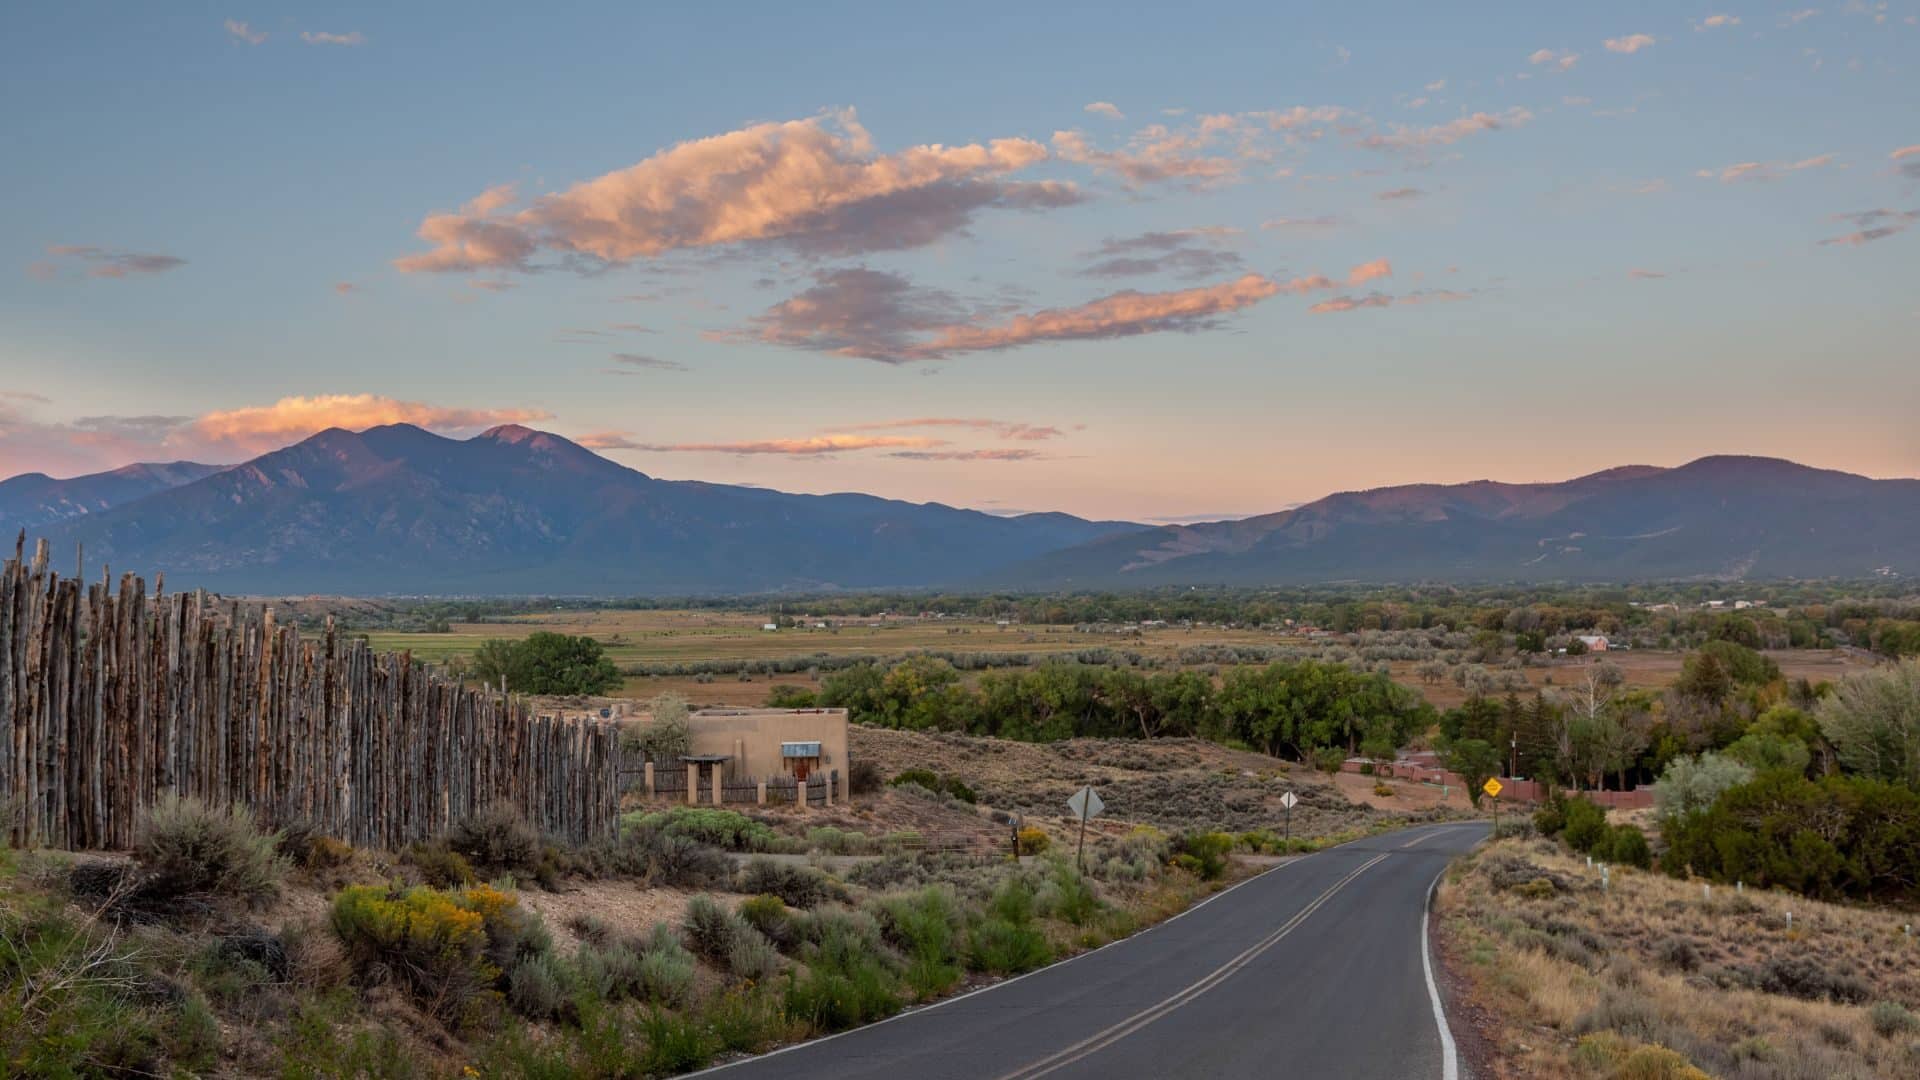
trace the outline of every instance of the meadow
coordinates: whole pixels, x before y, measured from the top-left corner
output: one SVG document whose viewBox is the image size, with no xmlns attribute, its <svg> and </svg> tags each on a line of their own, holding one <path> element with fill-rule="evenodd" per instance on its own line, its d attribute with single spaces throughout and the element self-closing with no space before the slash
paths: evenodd
<svg viewBox="0 0 1920 1080">
<path fill-rule="evenodd" d="M 1132 630 L 1079 628 L 1071 625 L 1001 624 L 985 618 L 926 618 L 910 614 L 831 619 L 828 629 L 813 628 L 811 619 L 773 631 L 763 629 L 767 617 L 757 613 L 715 609 L 567 610 L 453 625 L 448 632 L 374 630 L 367 635 L 375 649 L 406 650 L 431 664 L 465 660 L 488 638 L 518 639 L 539 631 L 590 636 L 622 670 L 649 664 L 796 660 L 815 656 L 888 658 L 923 650 L 964 653 L 1060 653 L 1099 648 L 1136 654 L 1163 667 L 1178 667 L 1181 650 L 1211 646 L 1256 646 L 1307 649 L 1334 644 L 1275 630 L 1214 625 L 1148 627 Z M 697 704 L 760 704 L 773 684 L 809 684 L 805 669 L 788 673 L 628 675 L 617 695 L 645 699 L 662 692 L 677 692 Z M 1867 663 L 1843 650 L 1780 649 L 1766 651 L 1787 677 L 1829 682 Z M 1605 658 L 1621 668 L 1630 688 L 1657 688 L 1670 684 L 1680 671 L 1684 651 L 1642 649 L 1610 651 Z M 1416 660 L 1389 661 L 1394 680 L 1418 691 L 1439 709 L 1466 701 L 1469 691 L 1448 681 L 1429 683 L 1418 677 Z M 1585 660 L 1574 658 L 1518 670 L 1535 689 L 1569 683 Z M 979 673 L 967 672 L 963 681 L 974 682 Z"/>
</svg>

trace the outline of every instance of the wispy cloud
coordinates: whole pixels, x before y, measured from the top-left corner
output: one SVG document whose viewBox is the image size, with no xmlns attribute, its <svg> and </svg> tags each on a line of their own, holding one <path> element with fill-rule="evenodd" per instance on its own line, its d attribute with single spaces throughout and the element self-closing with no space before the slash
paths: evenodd
<svg viewBox="0 0 1920 1080">
<path fill-rule="evenodd" d="M 361 32 L 335 33 L 316 31 L 302 31 L 299 38 L 308 45 L 320 45 L 353 47 L 363 45 L 367 39 Z"/>
<path fill-rule="evenodd" d="M 620 375 L 633 375 L 651 371 L 687 371 L 686 365 L 675 361 L 657 357 L 648 354 L 629 352 L 619 352 L 611 355 L 609 360 L 620 367 L 608 369 L 608 373 Z"/>
<path fill-rule="evenodd" d="M 1807 8 L 1787 13 L 1783 13 L 1780 17 L 1778 25 L 1784 27 L 1796 25 L 1821 14 L 1821 9 Z"/>
<path fill-rule="evenodd" d="M 943 359 L 969 353 L 1005 350 L 1045 342 L 1113 339 L 1169 331 L 1192 332 L 1216 326 L 1223 317 L 1291 288 L 1254 273 L 1220 284 L 1166 292 L 1121 291 L 1081 305 L 1036 311 L 994 323 L 977 322 L 963 304 L 945 291 L 916 287 L 899 275 L 861 268 L 816 274 L 817 285 L 759 315 L 746 330 L 720 334 L 723 340 L 750 340 L 891 363 Z"/>
<path fill-rule="evenodd" d="M 889 452 L 886 457 L 923 461 L 986 461 L 1009 462 L 1040 460 L 1046 457 L 1043 452 L 1029 449 L 1003 448 L 985 448 L 981 449 L 947 450 L 906 450 Z"/>
<path fill-rule="evenodd" d="M 1012 441 L 1042 441 L 1062 437 L 1064 433 L 1056 426 L 983 418 L 922 417 L 897 420 L 881 421 L 839 426 L 839 430 L 850 432 L 908 429 L 939 428 L 957 428 L 991 432 L 1002 439 Z"/>
<path fill-rule="evenodd" d="M 1791 162 L 1763 162 L 1749 161 L 1729 165 L 1717 171 L 1710 169 L 1697 170 L 1695 174 L 1699 178 L 1716 179 L 1723 183 L 1750 182 L 1764 182 L 1777 179 L 1789 173 L 1824 167 L 1834 163 L 1834 155 L 1829 153 Z"/>
<path fill-rule="evenodd" d="M 1430 290 L 1420 290 L 1397 296 L 1374 292 L 1361 296 L 1341 296 L 1315 304 L 1308 309 L 1310 314 L 1342 313 L 1359 310 L 1442 302 L 1455 302 L 1468 299 L 1473 295 L 1468 292 L 1440 289 Z"/>
<path fill-rule="evenodd" d="M 770 455 L 815 457 L 842 453 L 884 449 L 922 449 L 946 446 L 946 441 L 928 437 L 906 436 L 868 436 L 849 434 L 831 434 L 803 437 L 723 442 L 657 443 L 637 442 L 620 432 L 603 432 L 582 438 L 581 443 L 596 449 L 621 449 L 660 453 L 711 453 L 747 456 Z"/>
<path fill-rule="evenodd" d="M 1888 158 L 1897 163 L 1895 167 L 1901 174 L 1910 179 L 1920 180 L 1920 144 L 1895 149 Z"/>
<path fill-rule="evenodd" d="M 1269 219 L 1261 224 L 1262 230 L 1293 230 L 1297 229 L 1316 230 L 1338 227 L 1341 221 L 1333 215 L 1322 215 L 1314 217 L 1300 218 L 1281 217 Z"/>
<path fill-rule="evenodd" d="M 1235 228 L 1208 227 L 1202 228 L 1150 232 L 1131 237 L 1111 239 L 1085 257 L 1093 261 L 1076 273 L 1083 277 L 1116 278 L 1167 273 L 1190 279 L 1210 278 L 1238 270 L 1242 260 L 1238 254 L 1219 245 L 1238 233 Z"/>
<path fill-rule="evenodd" d="M 1627 271 L 1627 276 L 1632 279 L 1643 280 L 1665 279 L 1669 275 L 1664 272 L 1640 268 L 1632 268 Z"/>
<path fill-rule="evenodd" d="M 543 253 L 564 268 L 589 270 L 678 251 L 757 242 L 780 243 L 808 254 L 825 255 L 920 247 L 960 231 L 984 208 L 1039 209 L 1073 204 L 1082 198 L 1072 184 L 1055 181 L 1013 182 L 1004 177 L 1048 158 L 1045 145 L 1016 137 L 962 146 L 925 145 L 883 155 L 851 109 L 802 120 L 764 123 L 673 147 L 626 168 L 536 199 L 516 211 L 512 186 L 491 188 L 455 212 L 429 215 L 418 230 L 433 250 L 395 260 L 402 272 L 538 270 Z"/>
<path fill-rule="evenodd" d="M 89 277 L 114 279 L 164 273 L 186 265 L 186 259 L 166 254 L 116 251 L 89 245 L 53 245 L 46 249 L 48 254 L 59 257 L 74 259 L 89 265 L 86 272 Z"/>
<path fill-rule="evenodd" d="M 256 31 L 246 22 L 227 18 L 224 22 L 224 28 L 232 41 L 251 46 L 256 46 L 265 42 L 269 35 L 264 31 Z"/>
<path fill-rule="evenodd" d="M 1579 61 L 1579 54 L 1566 50 L 1557 51 L 1550 49 L 1542 48 L 1529 55 L 1528 64 L 1536 66 L 1549 65 L 1559 71 L 1570 71 Z"/>
<path fill-rule="evenodd" d="M 1393 125 L 1388 132 L 1368 135 L 1361 140 L 1361 145 L 1369 148 L 1391 150 L 1417 150 L 1435 146 L 1450 145 L 1475 134 L 1522 126 L 1533 119 L 1533 114 L 1525 108 L 1516 106 L 1499 113 L 1477 112 L 1461 116 L 1441 124 L 1426 127 Z"/>
<path fill-rule="evenodd" d="M 339 295 L 345 296 L 364 291 L 364 288 L 351 281 L 339 281 L 332 286 L 332 290 Z"/>
<path fill-rule="evenodd" d="M 1400 201 L 1417 199 L 1422 197 L 1427 193 L 1420 189 L 1409 187 L 1381 191 L 1374 197 L 1380 201 Z"/>
<path fill-rule="evenodd" d="M 1173 132 L 1161 125 L 1153 125 L 1135 136 L 1123 150 L 1098 150 L 1083 132 L 1067 130 L 1054 132 L 1051 142 L 1054 153 L 1063 160 L 1111 173 L 1134 185 L 1176 181 L 1204 184 L 1230 178 L 1238 174 L 1240 166 L 1234 158 L 1200 152 L 1211 141 L 1204 136 Z"/>
<path fill-rule="evenodd" d="M 1729 28 L 1740 25 L 1742 20 L 1739 16 L 1721 13 L 1723 14 L 1713 14 L 1695 22 L 1694 26 L 1696 31 L 1725 28 Z"/>
<path fill-rule="evenodd" d="M 1120 109 L 1111 102 L 1097 101 L 1084 106 L 1085 112 L 1118 120 L 1124 119 L 1124 115 Z"/>
<path fill-rule="evenodd" d="M 1654 45 L 1658 39 L 1651 35 L 1643 33 L 1637 33 L 1619 37 L 1606 39 L 1603 44 L 1608 51 L 1624 54 L 1632 54 Z"/>
<path fill-rule="evenodd" d="M 1835 220 L 1850 222 L 1856 226 L 1856 231 L 1840 236 L 1824 239 L 1819 242 L 1822 246 L 1859 246 L 1892 236 L 1904 231 L 1920 220 L 1920 209 L 1904 211 L 1883 208 L 1850 214 L 1836 215 Z"/>
</svg>

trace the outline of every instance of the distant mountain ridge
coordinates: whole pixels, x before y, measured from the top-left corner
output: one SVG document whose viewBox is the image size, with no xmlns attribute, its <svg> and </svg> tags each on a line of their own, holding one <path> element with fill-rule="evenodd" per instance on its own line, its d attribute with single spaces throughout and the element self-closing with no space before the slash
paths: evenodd
<svg viewBox="0 0 1920 1080">
<path fill-rule="evenodd" d="M 1488 581 L 1867 576 L 1885 568 L 1909 577 L 1920 572 L 1920 480 L 1880 480 L 1763 457 L 1710 456 L 1679 467 L 1623 466 L 1556 483 L 1414 484 L 1340 493 L 1281 512 L 1236 520 L 1153 527 L 1045 512 L 1009 517 L 857 494 L 795 495 L 766 489 L 651 477 L 550 433 L 509 424 L 461 441 L 402 424 L 354 432 L 334 428 L 239 465 L 147 464 L 61 481 L 33 473 L 0 482 L 0 526 L 50 538 L 62 552 L 81 544 L 88 563 L 167 573 L 169 583 L 234 592 L 384 594 L 671 594 L 928 587 L 1117 589 L 1194 584 L 1251 585 L 1349 581 Z"/>
<path fill-rule="evenodd" d="M 87 514 L 96 514 L 150 494 L 197 481 L 226 467 L 179 461 L 167 463 L 138 463 L 103 472 L 57 480 L 42 473 L 26 473 L 0 481 L 0 532 L 11 533 L 23 528 L 32 529 Z"/>
<path fill-rule="evenodd" d="M 291 446 L 181 485 L 39 529 L 62 551 L 82 544 L 88 563 L 167 573 L 169 583 L 235 592 L 450 593 L 627 593 L 752 592 L 797 588 L 881 588 L 958 582 L 1138 525 L 1047 514 L 1002 517 L 935 504 L 914 504 L 857 494 L 797 495 L 756 488 L 652 478 L 550 433 L 509 424 L 461 441 L 399 423 L 357 433 L 331 428 Z"/>
<path fill-rule="evenodd" d="M 1624 580 L 1653 578 L 1862 577 L 1888 566 L 1908 576 L 1920 571 L 1920 480 L 1880 480 L 1763 457 L 1714 456 L 1673 468 L 1626 465 L 1559 483 L 1511 484 L 1485 480 L 1453 485 L 1416 484 L 1336 494 L 1285 512 L 1239 520 L 1160 528 L 1108 537 L 1043 556 L 997 579 L 1001 585 L 1030 588 L 1118 588 L 1181 584 L 1278 584 L 1352 580 Z"/>
</svg>

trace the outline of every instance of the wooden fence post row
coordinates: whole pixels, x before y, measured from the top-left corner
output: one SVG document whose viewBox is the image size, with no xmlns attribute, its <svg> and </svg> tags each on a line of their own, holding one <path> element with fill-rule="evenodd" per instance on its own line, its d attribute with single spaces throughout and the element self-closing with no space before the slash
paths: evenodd
<svg viewBox="0 0 1920 1080">
<path fill-rule="evenodd" d="M 617 814 L 619 745 L 613 725 L 533 716 L 526 703 L 485 687 L 468 687 L 412 662 L 409 653 L 379 654 L 329 625 L 315 637 L 199 593 L 163 595 L 132 574 L 90 585 L 50 572 L 44 540 L 29 561 L 20 546 L 0 571 L 0 800 L 11 845 L 120 850 L 132 845 L 142 812 L 169 793 L 250 807 L 268 827 L 300 822 L 357 846 L 392 849 L 437 833 L 490 806 L 506 803 L 545 833 L 579 844 L 613 834 Z"/>
</svg>

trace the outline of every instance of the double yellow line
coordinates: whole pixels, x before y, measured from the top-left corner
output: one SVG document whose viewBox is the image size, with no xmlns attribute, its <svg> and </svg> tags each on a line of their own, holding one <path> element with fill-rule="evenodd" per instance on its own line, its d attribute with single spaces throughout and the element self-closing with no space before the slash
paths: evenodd
<svg viewBox="0 0 1920 1080">
<path fill-rule="evenodd" d="M 1270 934 L 1187 987 L 1115 1024 L 1047 1057 L 1003 1075 L 997 1080 L 1034 1080 L 1079 1061 L 1135 1033 L 1214 988 L 1270 949 L 1295 929 L 1339 891 L 1368 869 L 1387 858 L 1382 852 L 1345 875 Z"/>
</svg>

